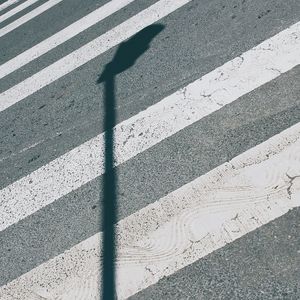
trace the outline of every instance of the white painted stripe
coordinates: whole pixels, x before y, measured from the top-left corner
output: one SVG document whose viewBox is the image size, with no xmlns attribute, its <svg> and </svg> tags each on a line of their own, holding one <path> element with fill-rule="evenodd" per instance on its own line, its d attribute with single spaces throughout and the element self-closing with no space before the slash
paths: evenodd
<svg viewBox="0 0 300 300">
<path fill-rule="evenodd" d="M 1 11 L 14 4 L 18 3 L 20 0 L 7 0 L 7 1 L 0 5 L 0 11 Z"/>
<path fill-rule="evenodd" d="M 220 166 L 119 222 L 116 229 L 118 239 L 117 284 L 118 299 L 124 299 L 155 283 L 160 279 L 171 274 L 263 225 L 283 215 L 293 208 L 300 206 L 300 122 L 277 135 Z M 101 266 L 100 262 L 101 252 L 100 248 L 102 235 L 98 233 L 61 254 L 30 271 L 0 289 L 1 299 L 41 299 L 57 299 L 64 300 L 99 299 Z"/>
<path fill-rule="evenodd" d="M 9 11 L 1 16 L 0 17 L 0 22 L 2 22 L 7 19 L 20 12 L 26 8 L 32 5 L 38 1 L 40 0 L 28 0 L 23 3 L 19 5 L 13 9 Z"/>
<path fill-rule="evenodd" d="M 122 122 L 115 127 L 116 146 L 115 144 L 116 165 L 123 163 L 211 113 L 232 102 L 249 92 L 275 78 L 299 64 L 300 60 L 300 23 L 297 23 L 245 53 L 211 72 L 152 106 L 129 119 Z M 13 183 L 0 191 L 0 221 L 0 231 L 85 184 L 103 173 L 104 134 L 102 133 L 30 174 Z"/>
<path fill-rule="evenodd" d="M 160 0 L 151 6 L 102 35 L 44 69 L 4 92 L 0 96 L 0 111 L 4 110 L 10 106 L 20 101 L 49 84 L 65 75 L 125 40 L 141 30 L 164 17 L 192 0 Z"/>
<path fill-rule="evenodd" d="M 11 73 L 21 67 L 44 54 L 54 48 L 68 40 L 97 23 L 106 18 L 135 0 L 114 0 L 109 2 L 77 21 L 60 31 L 36 45 L 29 49 L 23 52 L 17 56 L 5 63 L 0 66 L 0 79 Z"/>
<path fill-rule="evenodd" d="M 29 12 L 23 16 L 19 18 L 13 22 L 4 27 L 0 29 L 0 37 L 1 37 L 15 29 L 27 22 L 46 11 L 59 3 L 64 0 L 48 0 L 48 1 L 40 6 Z"/>
</svg>

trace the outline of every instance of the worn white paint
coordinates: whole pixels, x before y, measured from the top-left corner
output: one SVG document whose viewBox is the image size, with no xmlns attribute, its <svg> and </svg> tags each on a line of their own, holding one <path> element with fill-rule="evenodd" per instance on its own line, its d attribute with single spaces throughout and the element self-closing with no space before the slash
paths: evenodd
<svg viewBox="0 0 300 300">
<path fill-rule="evenodd" d="M 64 0 L 50 0 L 45 3 L 29 12 L 23 16 L 14 21 L 6 26 L 0 29 L 0 37 L 1 37 L 15 29 L 39 15 L 56 5 L 62 1 Z"/>
<path fill-rule="evenodd" d="M 28 63 L 44 54 L 92 26 L 111 15 L 122 8 L 136 0 L 114 0 L 109 2 L 75 22 L 53 35 L 29 49 L 23 52 L 17 56 L 6 62 L 0 66 L 0 79 L 20 68 Z"/>
<path fill-rule="evenodd" d="M 171 274 L 261 226 L 283 215 L 293 208 L 300 206 L 300 123 L 297 124 L 193 181 L 119 222 L 116 227 L 118 242 L 117 277 L 117 289 L 118 299 L 124 299 L 155 283 L 160 279 Z M 0 298 L 5 300 L 32 299 L 59 299 L 64 300 L 99 299 L 101 266 L 99 257 L 101 241 L 101 235 L 97 234 L 23 275 L 0 289 Z"/>
<path fill-rule="evenodd" d="M 20 0 L 8 0 L 6 1 L 0 5 L 0 11 L 4 10 L 5 9 L 14 4 L 18 3 Z"/>
<path fill-rule="evenodd" d="M 0 16 L 0 22 L 2 22 L 6 20 L 16 14 L 20 12 L 26 8 L 32 5 L 38 1 L 40 0 L 28 0 L 26 1 L 14 8 L 4 14 Z M 11 4 L 10 5 L 17 2 L 19 1 L 10 1 Z M 4 8 L 6 7 L 5 4 L 7 3 L 4 3 L 2 4 Z"/>
<path fill-rule="evenodd" d="M 122 122 L 115 127 L 116 142 L 115 147 L 116 165 L 121 164 L 195 122 L 246 94 L 299 64 L 300 60 L 300 23 L 297 23 L 245 53 L 211 72 L 152 106 L 129 119 Z M 0 191 L 0 231 L 4 229 L 85 184 L 103 173 L 104 134 L 99 135 L 8 186 Z"/>
<path fill-rule="evenodd" d="M 12 105 L 20 101 L 49 84 L 65 75 L 101 54 L 122 42 L 146 27 L 166 16 L 192 0 L 160 0 L 154 4 L 102 35 L 49 66 L 6 91 L 0 94 L 0 112 L 6 109 Z"/>
</svg>

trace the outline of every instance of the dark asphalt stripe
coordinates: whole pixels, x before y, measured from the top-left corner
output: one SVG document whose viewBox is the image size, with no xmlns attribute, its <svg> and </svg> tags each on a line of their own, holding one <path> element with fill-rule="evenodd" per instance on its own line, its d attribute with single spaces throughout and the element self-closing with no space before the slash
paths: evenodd
<svg viewBox="0 0 300 300">
<path fill-rule="evenodd" d="M 4 79 L 0 84 L 0 91 L 2 92 L 6 90 L 25 79 L 31 76 L 44 68 L 76 50 L 83 45 L 88 43 L 99 36 L 110 30 L 124 21 L 135 15 L 144 9 L 156 2 L 158 0 L 144 0 L 142 1 L 135 1 L 125 7 L 102 21 L 96 24 L 69 40 L 35 60 L 17 70 L 6 77 Z"/>
<path fill-rule="evenodd" d="M 256 45 L 263 40 L 277 33 L 297 21 L 299 13 L 298 1 L 292 0 L 280 4 L 275 1 L 232 2 L 230 6 L 222 4 L 221 0 L 207 1 L 194 1 L 183 8 L 173 13 L 161 21 L 167 28 L 152 42 L 151 47 L 138 61 L 136 65 L 124 73 L 118 75 L 116 96 L 118 101 L 118 122 L 126 119 L 153 104 L 179 88 L 214 69 L 218 66 Z M 1 143 L 0 158 L 7 157 L 41 141 L 44 141 L 39 145 L 5 160 L 0 163 L 0 168 L 4 170 L 0 178 L 1 188 L 22 177 L 80 144 L 102 132 L 103 112 L 103 87 L 95 84 L 98 75 L 114 53 L 114 48 L 31 96 L 6 110 L 0 113 L 0 139 Z M 271 8 L 271 12 L 260 19 L 260 13 Z"/>
<path fill-rule="evenodd" d="M 13 9 L 19 5 L 24 3 L 24 2 L 28 0 L 23 0 L 11 5 L 0 11 L 0 16 L 4 14 Z M 6 3 L 6 0 L 1 2 L 0 0 L 0 5 L 4 3 L 5 1 Z"/>
<path fill-rule="evenodd" d="M 0 50 L 1 54 L 0 59 L 0 64 L 2 64 L 6 61 L 16 56 L 27 49 L 38 43 L 62 29 L 109 1 L 107 0 L 87 0 L 83 1 L 77 0 L 63 0 L 63 1 L 26 23 L 2 37 L 1 38 Z M 40 5 L 47 1 L 39 1 L 26 9 L 30 11 L 32 8 Z"/>
<path fill-rule="evenodd" d="M 18 19 L 34 9 L 47 2 L 49 0 L 40 0 L 26 8 L 15 14 L 9 18 L 4 21 L 0 23 L 0 28 L 2 28 Z M 2 45 L 2 41 L 3 37 L 1 37 L 1 43 Z M 0 62 L 1 63 L 2 63 L 1 59 Z M 3 53 L 2 50 L 1 52 Z"/>
<path fill-rule="evenodd" d="M 174 135 L 118 167 L 117 172 L 119 177 L 118 196 L 118 221 L 140 209 L 225 162 L 287 128 L 300 121 L 300 85 L 299 80 L 300 66 L 265 85 Z M 96 233 L 99 229 L 99 216 L 101 216 L 101 198 L 99 199 L 102 176 L 78 189 L 10 227 L 0 233 L 0 265 L 4 267 L 0 272 L 0 285 L 4 284 Z"/>
<path fill-rule="evenodd" d="M 0 5 L 8 1 L 6 0 L 0 0 Z M 26 0 L 23 0 L 24 3 Z"/>
<path fill-rule="evenodd" d="M 157 299 L 172 300 L 187 299 L 208 300 L 212 299 L 233 300 L 252 300 L 256 299 L 263 300 L 275 299 L 279 300 L 300 300 L 300 209 L 294 209 L 285 215 L 269 223 L 216 251 L 202 259 L 168 277 L 164 278 L 154 285 L 128 299 L 148 300 Z"/>
</svg>

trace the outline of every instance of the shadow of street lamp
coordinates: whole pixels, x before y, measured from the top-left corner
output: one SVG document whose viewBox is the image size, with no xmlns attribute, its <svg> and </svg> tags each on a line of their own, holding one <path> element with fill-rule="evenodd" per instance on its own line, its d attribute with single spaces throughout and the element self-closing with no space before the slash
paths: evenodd
<svg viewBox="0 0 300 300">
<path fill-rule="evenodd" d="M 116 300 L 115 275 L 116 244 L 115 237 L 115 230 L 114 226 L 117 221 L 117 194 L 116 190 L 117 184 L 117 174 L 114 165 L 114 133 L 113 128 L 116 124 L 115 103 L 115 76 L 119 74 L 133 66 L 138 58 L 149 49 L 151 40 L 164 29 L 164 25 L 158 24 L 154 24 L 145 28 L 126 41 L 120 44 L 111 62 L 107 64 L 96 82 L 99 84 L 104 82 L 104 99 L 105 103 L 104 107 L 105 111 L 104 123 L 105 137 L 105 154 L 104 166 L 105 172 L 103 176 L 103 181 L 102 186 L 103 192 L 102 221 L 103 239 L 102 250 L 103 248 L 102 269 L 102 300 Z"/>
</svg>

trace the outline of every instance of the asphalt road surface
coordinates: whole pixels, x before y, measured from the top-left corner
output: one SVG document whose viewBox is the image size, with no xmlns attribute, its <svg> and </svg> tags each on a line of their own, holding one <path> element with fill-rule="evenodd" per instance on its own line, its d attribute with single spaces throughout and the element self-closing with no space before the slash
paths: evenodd
<svg viewBox="0 0 300 300">
<path fill-rule="evenodd" d="M 7 0 L 0 3 L 0 300 L 73 299 L 112 299 L 114 290 L 118 299 L 279 299 L 300 300 L 300 28 L 300 0 L 106 0 Z M 107 295 L 103 295 L 103 282 L 107 287 Z"/>
</svg>

